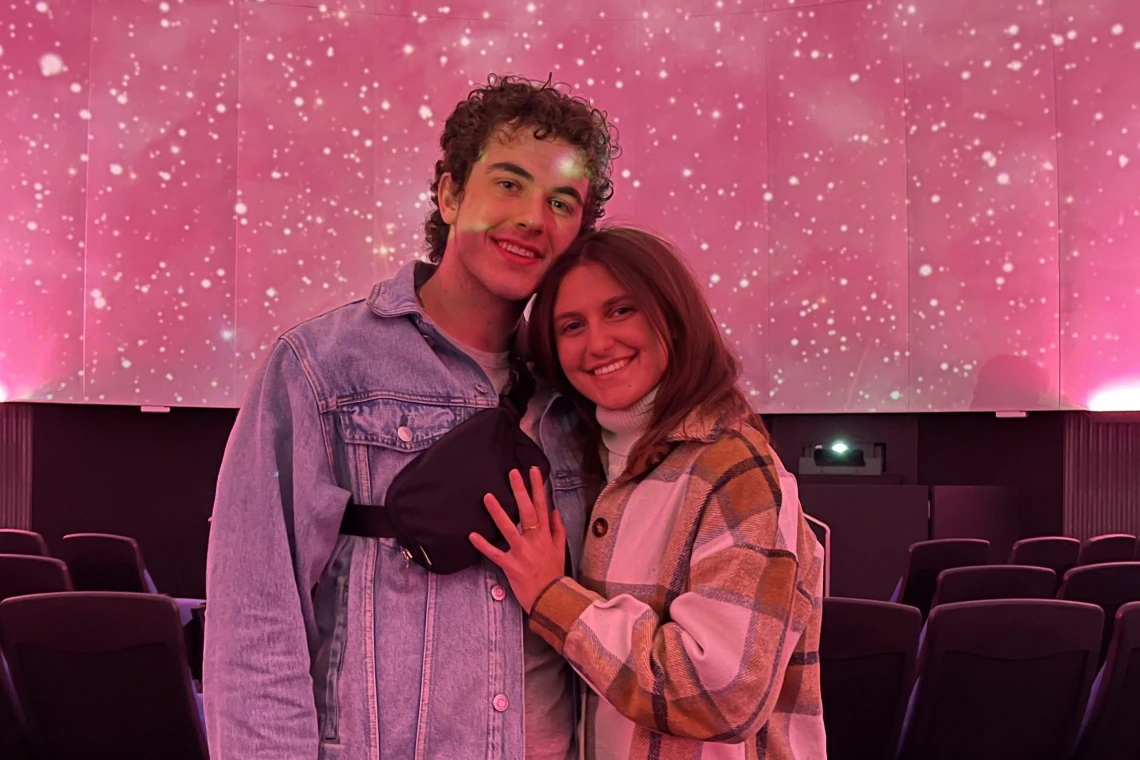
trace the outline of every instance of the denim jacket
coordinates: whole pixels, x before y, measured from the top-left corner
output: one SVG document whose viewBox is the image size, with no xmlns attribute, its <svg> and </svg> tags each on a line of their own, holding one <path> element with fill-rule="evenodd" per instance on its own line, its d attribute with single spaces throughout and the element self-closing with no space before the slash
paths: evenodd
<svg viewBox="0 0 1140 760">
<path fill-rule="evenodd" d="M 361 503 L 382 504 L 392 477 L 418 453 L 470 416 L 499 402 L 480 365 L 443 338 L 419 305 L 413 289 L 432 274 L 429 265 L 413 262 L 374 288 L 370 296 L 298 325 L 275 342 L 238 415 L 220 470 L 209 544 L 204 682 L 205 712 L 212 760 L 358 760 L 439 758 L 449 760 L 524 760 L 523 637 L 525 618 L 500 570 L 488 561 L 444 577 L 407 562 L 394 540 L 338 535 L 343 512 L 350 495 Z M 544 404 L 538 434 L 551 465 L 550 487 L 567 529 L 572 566 L 577 567 L 584 533 L 584 490 L 577 456 L 568 433 L 575 421 L 569 400 L 545 392 L 531 402 Z"/>
</svg>

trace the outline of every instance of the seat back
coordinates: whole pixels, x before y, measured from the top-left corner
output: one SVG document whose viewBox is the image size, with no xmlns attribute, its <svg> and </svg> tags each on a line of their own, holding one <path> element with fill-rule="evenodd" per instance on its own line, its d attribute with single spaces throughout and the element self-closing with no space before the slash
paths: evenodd
<svg viewBox="0 0 1140 760">
<path fill-rule="evenodd" d="M 814 534 L 824 550 L 823 581 L 823 597 L 830 596 L 831 543 L 831 530 L 827 524 L 809 515 L 804 514 L 805 519 Z"/>
<path fill-rule="evenodd" d="M 206 742 L 186 662 L 178 609 L 173 599 L 160 595 L 105 592 L 67 592 L 17 597 L 0 602 L 0 642 L 11 669 L 12 680 L 31 735 L 48 758 L 113 757 L 122 760 L 141 760 L 160 757 L 170 760 L 207 760 Z"/>
<path fill-rule="evenodd" d="M 912 693 L 900 748 L 899 760 L 937 760 L 968 757 L 974 760 L 1006 760 L 1010 758 L 1063 758 L 1072 749 L 1094 676 L 1104 613 L 1094 605 L 1054 600 L 988 600 L 940 605 L 932 610 L 919 656 L 916 684 Z"/>
<path fill-rule="evenodd" d="M 42 536 L 38 533 L 30 531 L 13 529 L 0 529 L 0 554 L 13 554 L 39 556 L 49 556 L 49 552 Z"/>
<path fill-rule="evenodd" d="M 1113 632 L 1115 617 L 1119 608 L 1128 602 L 1140 601 L 1140 562 L 1129 561 L 1079 566 L 1071 569 L 1065 575 L 1057 595 L 1061 599 L 1095 604 L 1104 610 L 1106 623 L 1102 638 L 1101 659 L 1105 657 Z"/>
<path fill-rule="evenodd" d="M 1007 565 L 990 565 L 985 566 L 954 568 L 942 571 L 938 578 L 932 608 L 940 604 L 991 599 L 1048 599 L 1054 597 L 1057 581 L 1053 570 L 1042 567 Z"/>
<path fill-rule="evenodd" d="M 142 554 L 136 542 L 128 537 L 110 534 L 92 533 L 69 534 L 63 538 L 61 556 L 67 563 L 75 589 L 79 591 L 112 591 L 142 593 L 148 591 Z"/>
<path fill-rule="evenodd" d="M 1137 542 L 1136 537 L 1130 534 L 1105 534 L 1087 539 L 1081 546 L 1077 562 L 1078 566 L 1115 562 L 1125 562 L 1134 560 L 1137 548 Z"/>
<path fill-rule="evenodd" d="M 62 560 L 41 556 L 0 554 L 0 601 L 12 597 L 33 594 L 59 592 L 73 590 L 67 567 Z"/>
<path fill-rule="evenodd" d="M 1056 536 L 1021 539 L 1013 545 L 1008 563 L 1012 565 L 1019 565 L 1043 567 L 1053 570 L 1058 584 L 1066 572 L 1077 564 L 1081 546 L 1081 542 L 1076 538 Z"/>
<path fill-rule="evenodd" d="M 829 760 L 868 760 L 892 757 L 899 737 L 906 701 L 912 682 L 922 617 L 915 608 L 886 602 L 830 597 L 824 599 L 819 648 L 821 686 Z"/>
<path fill-rule="evenodd" d="M 1119 609 L 1115 619 L 1113 636 L 1104 666 L 1094 683 L 1081 736 L 1073 760 L 1133 760 L 1140 756 L 1140 731 L 1136 731 L 1136 716 L 1140 715 L 1140 602 L 1130 602 Z"/>
<path fill-rule="evenodd" d="M 900 600 L 902 604 L 916 607 L 925 618 L 929 611 L 936 587 L 938 575 L 944 570 L 958 567 L 988 565 L 990 546 L 987 540 L 954 538 L 920 541 L 910 546 L 906 571 L 902 583 Z"/>
<path fill-rule="evenodd" d="M 33 746 L 14 692 L 10 680 L 6 664 L 0 654 L 0 738 L 0 758 L 7 760 L 34 760 Z"/>
</svg>

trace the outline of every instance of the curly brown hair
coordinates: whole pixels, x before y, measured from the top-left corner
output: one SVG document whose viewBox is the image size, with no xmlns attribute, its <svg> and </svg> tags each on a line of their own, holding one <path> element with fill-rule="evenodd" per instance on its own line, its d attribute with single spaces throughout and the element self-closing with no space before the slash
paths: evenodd
<svg viewBox="0 0 1140 760">
<path fill-rule="evenodd" d="M 560 139 L 581 150 L 589 179 L 589 190 L 583 211 L 582 231 L 591 230 L 604 213 L 604 205 L 613 195 L 611 176 L 612 161 L 620 155 L 616 127 L 609 123 L 607 113 L 591 106 L 584 98 L 572 96 L 553 83 L 550 77 L 544 82 L 517 77 L 491 74 L 486 85 L 470 92 L 447 119 L 440 140 L 443 157 L 436 162 L 434 179 L 430 187 L 432 210 L 425 223 L 425 244 L 432 262 L 437 263 L 442 259 L 448 238 L 449 226 L 443 219 L 439 209 L 438 193 L 442 175 L 449 174 L 462 190 L 474 165 L 497 129 L 505 125 L 517 128 L 532 128 L 535 139 Z"/>
</svg>

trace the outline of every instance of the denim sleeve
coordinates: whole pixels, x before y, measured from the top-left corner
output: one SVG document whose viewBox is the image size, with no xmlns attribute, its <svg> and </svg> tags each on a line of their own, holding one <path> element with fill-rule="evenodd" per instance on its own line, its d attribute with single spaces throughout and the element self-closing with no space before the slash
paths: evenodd
<svg viewBox="0 0 1140 760">
<path fill-rule="evenodd" d="M 321 416 L 314 387 L 291 344 L 279 339 L 254 381 L 228 441 L 219 476 L 211 526 L 207 567 L 207 606 L 203 674 L 206 724 L 211 760 L 317 760 L 319 748 L 318 722 L 309 663 L 317 642 L 311 593 L 333 550 L 349 492 L 336 485 L 331 462 L 331 433 Z"/>
</svg>

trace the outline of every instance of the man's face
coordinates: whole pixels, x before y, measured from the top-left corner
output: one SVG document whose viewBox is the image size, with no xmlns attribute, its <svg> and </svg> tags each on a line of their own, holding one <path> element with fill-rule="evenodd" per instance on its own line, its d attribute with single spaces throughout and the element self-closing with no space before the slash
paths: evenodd
<svg viewBox="0 0 1140 760">
<path fill-rule="evenodd" d="M 538 140 L 533 137 L 533 129 L 499 129 L 492 135 L 460 194 L 449 174 L 440 179 L 439 202 L 441 214 L 451 228 L 441 267 L 449 268 L 471 287 L 479 288 L 503 300 L 515 302 L 528 300 L 556 255 L 563 253 L 580 231 L 589 182 L 580 152 L 563 140 Z"/>
</svg>

